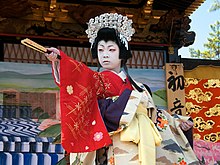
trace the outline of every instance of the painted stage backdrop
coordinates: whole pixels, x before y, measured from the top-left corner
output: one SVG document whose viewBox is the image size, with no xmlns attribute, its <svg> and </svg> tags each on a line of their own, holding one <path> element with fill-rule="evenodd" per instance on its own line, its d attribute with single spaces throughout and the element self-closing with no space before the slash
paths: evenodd
<svg viewBox="0 0 220 165">
<path fill-rule="evenodd" d="M 7 92 L 11 91 L 13 92 L 32 93 L 36 94 L 37 93 L 58 93 L 58 88 L 53 80 L 51 68 L 51 64 L 35 64 L 4 62 L 0 62 L 0 89 L 1 93 L 5 91 Z M 152 91 L 154 100 L 157 106 L 165 109 L 167 105 L 166 100 L 165 74 L 164 70 L 160 69 L 129 69 L 129 73 L 134 80 L 144 83 L 148 85 Z M 1 95 L 1 104 L 3 100 Z M 96 70 L 96 68 L 92 68 L 90 69 Z M 28 103 L 27 99 L 26 101 L 27 105 Z M 23 100 L 23 105 L 25 102 Z"/>
<path fill-rule="evenodd" d="M 11 164 L 21 165 L 37 164 L 42 165 L 54 165 L 64 157 L 64 151 L 61 145 L 52 143 L 56 136 L 50 137 L 39 137 L 39 132 L 41 132 L 45 129 L 53 125 L 53 126 L 60 123 L 59 116 L 59 89 L 54 82 L 52 74 L 51 65 L 49 64 L 36 64 L 5 62 L 0 62 L 0 165 L 13 165 Z M 129 69 L 129 73 L 134 80 L 147 84 L 150 88 L 153 94 L 153 98 L 156 105 L 160 108 L 167 109 L 166 99 L 165 74 L 164 70 L 148 69 Z M 90 68 L 95 70 L 98 68 Z"/>
<path fill-rule="evenodd" d="M 0 62 L 0 164 L 3 165 L 27 165 L 31 164 L 48 165 L 54 165 L 64 157 L 64 151 L 61 145 L 52 143 L 55 137 L 47 137 L 43 138 L 38 136 L 39 132 L 50 126 L 60 123 L 59 118 L 59 89 L 54 82 L 52 76 L 51 65 L 41 64 L 14 63 Z M 185 89 L 187 113 L 194 119 L 194 150 L 202 164 L 208 165 L 211 164 L 219 164 L 220 160 L 220 135 L 219 130 L 220 124 L 218 118 L 220 115 L 219 105 L 220 81 L 220 76 L 216 77 L 220 70 L 220 68 L 200 68 L 199 72 L 194 72 L 190 75 L 186 72 L 184 72 L 186 83 Z M 147 84 L 152 91 L 155 104 L 160 108 L 167 109 L 165 75 L 165 71 L 161 69 L 129 69 L 129 73 L 134 80 Z M 212 72 L 214 75 L 209 76 Z M 201 74 L 204 76 L 197 76 Z M 96 68 L 91 69 L 96 70 Z"/>
<path fill-rule="evenodd" d="M 54 144 L 53 142 L 55 137 L 42 137 L 38 136 L 41 131 L 50 126 L 59 123 L 57 116 L 58 112 L 57 109 L 58 105 L 56 103 L 58 99 L 58 89 L 54 83 L 51 73 L 51 69 L 50 65 L 29 64 L 1 62 L 0 65 L 0 165 L 56 165 L 64 156 L 65 151 L 60 144 Z"/>
</svg>

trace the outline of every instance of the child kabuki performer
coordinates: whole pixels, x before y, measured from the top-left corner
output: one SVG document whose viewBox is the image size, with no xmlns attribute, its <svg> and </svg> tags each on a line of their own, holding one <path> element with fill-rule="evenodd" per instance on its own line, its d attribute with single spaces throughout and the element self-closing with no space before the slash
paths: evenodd
<svg viewBox="0 0 220 165">
<path fill-rule="evenodd" d="M 101 72 L 93 71 L 83 64 L 69 57 L 59 50 L 55 48 L 48 48 L 51 53 L 45 54 L 52 64 L 55 81 L 60 88 L 61 118 L 62 144 L 65 150 L 71 154 L 71 163 L 91 165 L 99 164 L 118 165 L 127 165 L 131 164 L 136 165 L 152 165 L 158 163 L 166 164 L 191 163 L 197 164 L 197 160 L 189 144 L 180 127 L 180 119 L 175 119 L 169 115 L 166 111 L 157 110 L 154 104 L 150 94 L 145 85 L 135 82 L 129 75 L 126 66 L 126 61 L 132 57 L 128 41 L 130 40 L 135 31 L 132 27 L 132 21 L 125 16 L 115 13 L 106 13 L 89 20 L 87 32 L 91 47 L 92 58 L 98 58 L 99 63 L 104 70 Z M 189 122 L 182 122 L 182 127 L 186 130 L 192 126 L 188 126 Z M 57 59 L 58 54 L 62 59 Z"/>
</svg>

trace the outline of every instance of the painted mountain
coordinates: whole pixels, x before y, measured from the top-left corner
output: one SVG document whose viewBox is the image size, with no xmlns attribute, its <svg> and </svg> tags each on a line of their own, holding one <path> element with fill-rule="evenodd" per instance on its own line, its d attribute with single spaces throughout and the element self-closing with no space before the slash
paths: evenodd
<svg viewBox="0 0 220 165">
<path fill-rule="evenodd" d="M 4 62 L 0 63 L 0 90 L 14 89 L 20 91 L 41 91 L 54 90 L 58 90 L 57 86 L 56 85 L 53 80 L 53 78 L 51 72 L 51 68 L 49 65 L 39 64 L 31 64 L 15 63 Z"/>
<path fill-rule="evenodd" d="M 50 90 L 59 90 L 54 82 L 52 74 L 51 65 L 47 64 L 36 64 L 5 62 L 0 62 L 0 90 L 14 89 L 20 91 L 34 92 L 33 91 L 40 92 L 38 91 L 44 92 Z M 129 69 L 129 73 L 134 80 L 148 85 L 152 91 L 154 100 L 156 105 L 163 108 L 167 106 L 166 101 L 165 78 L 165 74 L 164 70 L 160 69 Z M 96 68 L 92 68 L 90 69 L 96 70 Z"/>
</svg>

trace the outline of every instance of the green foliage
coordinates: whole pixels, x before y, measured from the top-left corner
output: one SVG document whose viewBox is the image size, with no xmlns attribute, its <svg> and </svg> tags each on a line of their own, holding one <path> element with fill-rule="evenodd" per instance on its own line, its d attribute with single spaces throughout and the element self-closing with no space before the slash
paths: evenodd
<svg viewBox="0 0 220 165">
<path fill-rule="evenodd" d="M 220 8 L 220 1 L 218 0 L 214 0 L 214 2 L 209 10 L 210 12 L 219 10 Z"/>
<path fill-rule="evenodd" d="M 32 118 L 39 118 L 40 114 L 44 112 L 44 110 L 40 107 L 38 107 L 32 110 Z"/>
<path fill-rule="evenodd" d="M 61 133 L 59 133 L 55 138 L 53 141 L 53 144 L 60 144 L 61 142 Z"/>
<path fill-rule="evenodd" d="M 207 49 L 203 51 L 197 50 L 193 49 L 195 48 L 190 48 L 189 51 L 191 55 L 191 57 L 201 58 L 206 59 L 220 59 L 220 23 L 218 20 L 215 24 L 211 25 L 210 25 L 212 32 L 208 34 L 211 36 L 208 39 L 207 37 L 208 42 L 204 44 L 204 47 Z"/>
<path fill-rule="evenodd" d="M 38 118 L 38 121 L 45 120 L 43 119 L 48 119 L 50 117 L 48 113 L 46 112 L 44 112 L 40 114 Z"/>
<path fill-rule="evenodd" d="M 54 137 L 55 138 L 59 136 L 61 132 L 61 124 L 59 123 L 57 124 L 55 124 L 45 129 L 38 134 L 38 136 L 43 137 Z"/>
<path fill-rule="evenodd" d="M 61 142 L 61 124 L 59 123 L 57 124 L 55 124 L 45 129 L 38 134 L 39 137 L 52 137 L 54 138 L 53 143 L 54 144 L 60 144 Z M 69 154 L 66 154 L 64 158 L 62 158 L 58 163 L 57 161 L 56 165 L 68 165 L 69 163 Z M 44 115 L 44 114 L 45 113 L 41 114 Z"/>
<path fill-rule="evenodd" d="M 189 48 L 189 51 L 191 55 L 191 57 L 201 58 L 206 59 L 220 59 L 220 23 L 218 20 L 215 24 L 211 25 L 210 24 L 211 30 L 214 32 L 209 33 L 210 37 L 211 38 L 207 38 L 208 42 L 204 44 L 204 47 L 207 49 L 204 51 L 196 50 L 193 48 Z M 210 9 L 208 10 L 211 12 L 216 11 L 220 9 L 220 0 L 214 0 L 214 1 Z"/>
<path fill-rule="evenodd" d="M 50 117 L 48 113 L 47 112 L 43 112 L 45 111 L 40 107 L 36 107 L 38 108 L 33 109 L 32 114 L 32 118 L 38 119 L 38 123 L 39 122 L 43 119 L 46 119 Z"/>
</svg>

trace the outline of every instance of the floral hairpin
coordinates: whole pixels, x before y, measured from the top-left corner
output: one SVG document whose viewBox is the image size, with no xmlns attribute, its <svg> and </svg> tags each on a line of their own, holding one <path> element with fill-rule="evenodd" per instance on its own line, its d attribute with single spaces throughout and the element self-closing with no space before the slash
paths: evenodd
<svg viewBox="0 0 220 165">
<path fill-rule="evenodd" d="M 132 40 L 131 39 L 131 36 L 135 33 L 135 29 L 133 28 L 132 27 L 132 23 L 133 23 L 131 19 L 127 19 L 129 18 L 120 14 L 114 13 L 104 13 L 106 14 L 101 14 L 101 15 L 94 18 L 91 18 L 88 23 L 88 29 L 86 30 L 87 36 L 88 34 L 89 41 L 91 44 L 91 48 L 93 44 L 98 32 L 101 28 L 107 27 L 116 29 L 119 33 L 120 40 L 124 43 L 127 49 L 128 49 L 128 41 Z"/>
</svg>

